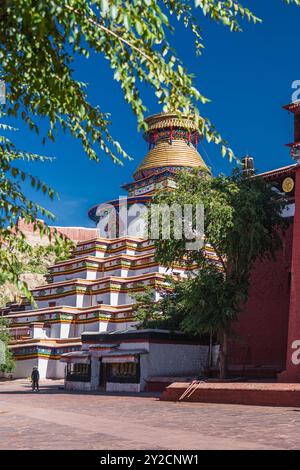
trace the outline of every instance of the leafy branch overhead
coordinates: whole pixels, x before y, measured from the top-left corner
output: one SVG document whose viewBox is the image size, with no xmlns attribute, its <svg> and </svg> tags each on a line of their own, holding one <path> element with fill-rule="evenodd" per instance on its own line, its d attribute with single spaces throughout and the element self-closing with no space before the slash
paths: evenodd
<svg viewBox="0 0 300 470">
<path fill-rule="evenodd" d="M 9 115 L 21 116 L 31 129 L 39 133 L 38 118 L 47 118 L 50 123 L 47 138 L 54 140 L 58 127 L 70 131 L 73 136 L 80 140 L 85 151 L 90 158 L 98 159 L 102 150 L 117 162 L 128 156 L 109 131 L 110 120 L 107 112 L 89 102 L 84 84 L 74 77 L 73 63 L 76 56 L 89 57 L 91 52 L 104 56 L 113 70 L 115 80 L 119 81 L 125 98 L 137 116 L 139 127 L 144 126 L 144 116 L 146 109 L 140 91 L 141 81 L 152 87 L 164 111 L 176 111 L 195 115 L 200 131 L 211 141 L 222 144 L 222 152 L 231 158 L 233 153 L 208 121 L 197 108 L 208 101 L 194 85 L 192 77 L 183 66 L 168 40 L 177 21 L 190 28 L 194 36 L 195 54 L 200 54 L 204 46 L 201 33 L 199 12 L 235 32 L 241 31 L 241 21 L 246 20 L 256 23 L 259 19 L 239 2 L 228 0 L 159 0 L 92 0 L 50 0 L 46 1 L 28 0 L 2 0 L 0 16 L 0 78 L 6 81 L 8 93 L 7 111 Z M 299 0 L 285 2 L 299 4 Z"/>
<path fill-rule="evenodd" d="M 91 53 L 104 57 L 114 72 L 114 79 L 119 82 L 125 98 L 137 117 L 139 127 L 143 127 L 146 110 L 141 90 L 141 83 L 149 85 L 155 94 L 163 110 L 194 115 L 200 131 L 207 139 L 221 145 L 222 156 L 234 157 L 232 151 L 199 109 L 207 100 L 195 86 L 192 75 L 187 72 L 169 41 L 175 31 L 174 26 L 177 22 L 182 23 L 193 32 L 196 55 L 204 48 L 200 26 L 201 14 L 235 32 L 241 31 L 241 23 L 245 20 L 255 23 L 261 20 L 239 2 L 227 0 L 71 0 L 2 0 L 0 10 L 0 78 L 6 85 L 6 102 L 0 115 L 0 226 L 0 269 L 18 283 L 17 251 L 30 252 L 30 247 L 16 226 L 16 221 L 19 217 L 30 223 L 43 235 L 56 236 L 47 226 L 37 219 L 41 216 L 53 220 L 53 215 L 34 201 L 28 200 L 24 192 L 24 183 L 28 181 L 32 187 L 52 198 L 56 197 L 55 191 L 33 175 L 21 169 L 20 162 L 46 162 L 46 158 L 16 148 L 6 134 L 14 129 L 3 123 L 4 117 L 21 118 L 35 133 L 40 134 L 39 124 L 41 120 L 48 124 L 46 135 L 41 139 L 54 141 L 58 130 L 68 131 L 79 141 L 88 157 L 98 161 L 102 152 L 120 164 L 128 156 L 119 143 L 110 133 L 110 117 L 106 110 L 89 102 L 85 84 L 75 78 L 76 58 L 82 56 L 88 58 Z M 300 4 L 300 0 L 284 0 L 288 3 Z"/>
<path fill-rule="evenodd" d="M 28 298 L 32 300 L 32 297 L 27 287 L 26 283 L 20 276 L 20 259 L 27 256 L 28 258 L 32 257 L 36 259 L 36 254 L 33 256 L 33 249 L 26 239 L 24 234 L 16 224 L 16 219 L 22 219 L 25 224 L 32 224 L 32 228 L 39 233 L 41 237 L 47 236 L 49 240 L 53 242 L 51 246 L 58 250 L 68 244 L 67 240 L 53 228 L 48 227 L 39 217 L 43 216 L 50 220 L 54 220 L 54 215 L 42 206 L 28 199 L 24 193 L 22 185 L 26 182 L 29 182 L 30 186 L 40 192 L 52 199 L 58 196 L 55 191 L 38 178 L 21 169 L 20 163 L 25 162 L 46 162 L 50 160 L 49 158 L 23 151 L 15 146 L 9 137 L 0 137 L 0 249 L 0 267 L 1 277 L 8 280 L 18 286 L 19 290 L 26 294 Z M 13 131 L 14 129 L 0 123 L 0 130 Z"/>
</svg>

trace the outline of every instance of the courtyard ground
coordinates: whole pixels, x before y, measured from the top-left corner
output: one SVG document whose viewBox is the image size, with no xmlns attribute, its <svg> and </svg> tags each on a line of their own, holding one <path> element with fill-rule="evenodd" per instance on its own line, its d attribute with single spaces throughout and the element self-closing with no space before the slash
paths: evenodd
<svg viewBox="0 0 300 470">
<path fill-rule="evenodd" d="M 0 449 L 112 449 L 116 450 L 139 449 L 151 449 L 155 450 L 172 449 L 300 449 L 300 408 L 279 408 L 233 405 L 190 403 L 160 402 L 157 395 L 125 395 L 74 393 L 64 392 L 61 381 L 42 381 L 40 393 L 32 393 L 27 379 L 8 382 L 0 382 Z"/>
</svg>

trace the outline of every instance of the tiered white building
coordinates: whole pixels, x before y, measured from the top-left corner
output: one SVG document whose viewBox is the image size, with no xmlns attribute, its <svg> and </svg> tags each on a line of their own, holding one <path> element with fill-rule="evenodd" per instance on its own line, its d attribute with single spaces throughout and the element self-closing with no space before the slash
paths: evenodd
<svg viewBox="0 0 300 470">
<path fill-rule="evenodd" d="M 132 294 L 142 290 L 142 284 L 156 286 L 163 281 L 166 269 L 154 261 L 154 248 L 150 241 L 140 237 L 124 236 L 117 217 L 124 201 L 116 200 L 93 207 L 89 212 L 89 217 L 101 226 L 100 237 L 78 243 L 70 259 L 56 264 L 49 269 L 48 284 L 35 288 L 32 292 L 37 306 L 24 304 L 7 312 L 13 339 L 11 345 L 17 364 L 14 377 L 29 377 L 33 366 L 38 366 L 42 378 L 59 378 L 65 375 L 65 363 L 60 360 L 62 355 L 81 351 L 83 333 L 95 333 L 115 332 L 135 329 L 135 322 L 132 313 Z M 145 204 L 150 201 L 154 192 L 161 187 L 173 187 L 176 174 L 183 169 L 202 168 L 208 171 L 206 166 L 196 149 L 199 137 L 198 131 L 193 122 L 185 118 L 180 119 L 175 115 L 161 114 L 148 118 L 148 130 L 144 136 L 149 145 L 149 152 L 134 174 L 134 181 L 124 186 L 128 193 L 127 205 L 130 219 L 130 208 L 137 204 Z M 172 271 L 178 275 L 184 275 L 185 267 L 176 266 Z"/>
</svg>

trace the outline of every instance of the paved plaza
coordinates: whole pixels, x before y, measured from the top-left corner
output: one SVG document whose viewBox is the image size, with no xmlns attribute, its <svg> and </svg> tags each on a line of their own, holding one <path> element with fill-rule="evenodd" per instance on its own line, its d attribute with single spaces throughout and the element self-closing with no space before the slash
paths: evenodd
<svg viewBox="0 0 300 470">
<path fill-rule="evenodd" d="M 28 380 L 19 380 L 11 382 L 0 382 L 0 449 L 112 449 L 116 450 L 137 449 L 145 450 L 188 449 L 300 449 L 300 408 L 280 408 L 211 404 L 160 402 L 157 395 L 113 395 L 78 393 L 68 393 L 63 390 L 61 381 L 41 381 L 41 393 L 32 393 Z"/>
</svg>

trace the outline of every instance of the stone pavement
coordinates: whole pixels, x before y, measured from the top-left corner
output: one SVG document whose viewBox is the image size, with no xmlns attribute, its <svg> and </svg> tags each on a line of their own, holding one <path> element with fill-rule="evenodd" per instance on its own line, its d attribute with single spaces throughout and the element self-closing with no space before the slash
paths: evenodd
<svg viewBox="0 0 300 470">
<path fill-rule="evenodd" d="M 154 394 L 131 395 L 72 393 L 59 389 L 61 381 L 42 381 L 40 394 L 31 392 L 30 385 L 25 379 L 11 382 L 0 382 L 0 449 L 112 449 L 116 450 L 137 449 L 147 450 L 180 449 L 300 449 L 300 408 L 282 408 L 213 404 L 160 402 Z"/>
</svg>

